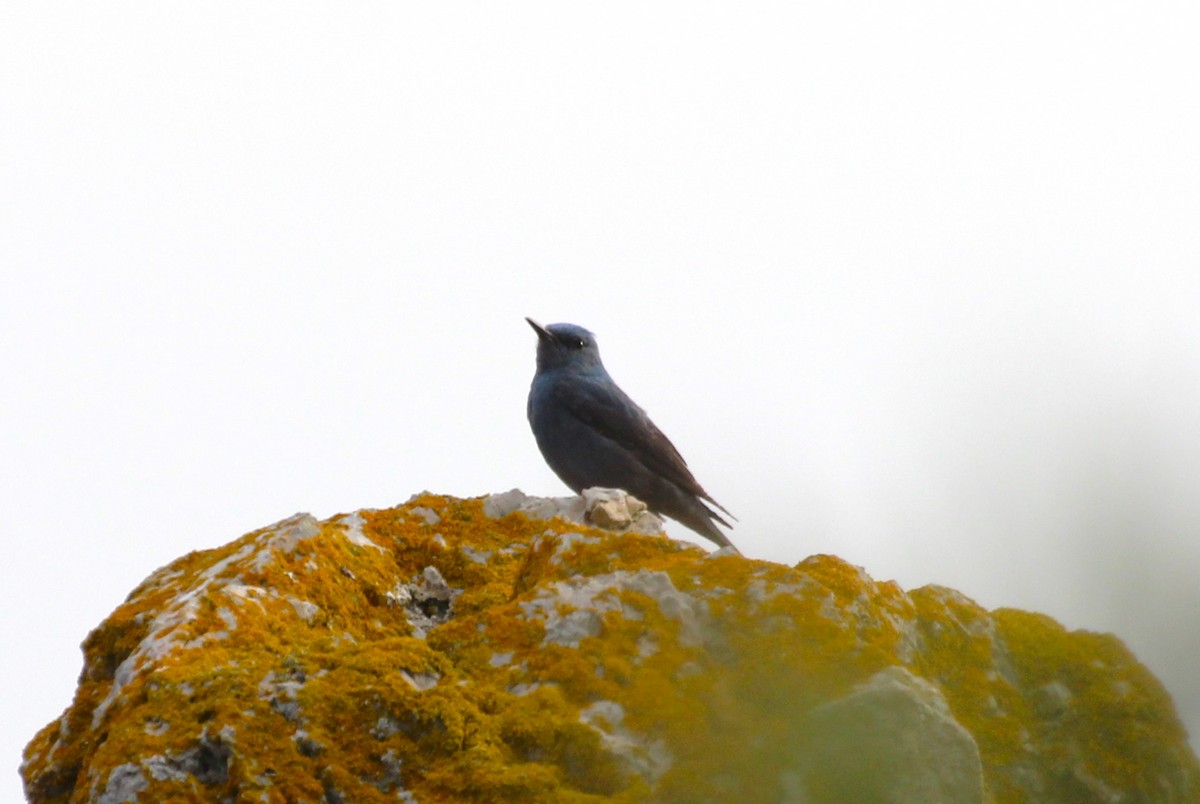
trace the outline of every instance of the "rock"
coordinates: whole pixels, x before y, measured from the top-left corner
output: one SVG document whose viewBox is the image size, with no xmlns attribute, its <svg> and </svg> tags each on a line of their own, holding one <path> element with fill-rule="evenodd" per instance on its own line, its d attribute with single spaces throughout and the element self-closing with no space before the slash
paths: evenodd
<svg viewBox="0 0 1200 804">
<path fill-rule="evenodd" d="M 984 782 L 978 747 L 969 733 L 955 720 L 940 689 L 896 665 L 880 671 L 848 695 L 815 707 L 803 720 L 803 751 L 798 760 L 812 799 L 827 802 L 877 802 L 883 804 L 981 804 Z"/>
<path fill-rule="evenodd" d="M 407 583 L 398 584 L 384 595 L 388 601 L 403 608 L 414 637 L 423 638 L 433 628 L 450 619 L 453 600 L 462 590 L 452 589 L 435 566 L 430 565 L 423 568 L 420 574 Z M 463 552 L 470 551 L 467 557 L 474 561 L 477 553 L 464 545 Z"/>
<path fill-rule="evenodd" d="M 832 556 L 813 556 L 792 568 L 704 550 L 636 530 L 646 524 L 636 502 L 619 492 L 546 500 L 515 491 L 471 501 L 422 493 L 401 507 L 336 516 L 321 522 L 303 513 L 214 550 L 190 553 L 151 575 L 85 640 L 83 670 L 73 704 L 30 741 L 21 769 L 27 797 L 33 802 L 284 801 L 646 801 L 831 802 L 1200 801 L 1199 767 L 1166 692 L 1114 636 L 1067 631 L 1046 616 L 1011 610 L 986 611 L 955 590 L 930 586 L 906 592 Z"/>
<path fill-rule="evenodd" d="M 484 498 L 484 509 L 487 516 L 502 517 L 517 510 L 534 519 L 551 519 L 557 517 L 578 524 L 592 524 L 607 530 L 624 531 L 650 535 L 663 533 L 662 519 L 647 509 L 646 504 L 620 489 L 588 488 L 579 496 L 552 498 L 529 497 L 517 489 Z"/>
</svg>

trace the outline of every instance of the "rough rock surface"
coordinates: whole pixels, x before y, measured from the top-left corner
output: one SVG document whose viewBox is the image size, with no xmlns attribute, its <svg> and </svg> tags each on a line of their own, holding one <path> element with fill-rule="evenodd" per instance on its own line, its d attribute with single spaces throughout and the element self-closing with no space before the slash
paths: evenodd
<svg viewBox="0 0 1200 804">
<path fill-rule="evenodd" d="M 797 756 L 813 798 L 847 803 L 877 801 L 917 804 L 940 801 L 979 804 L 984 798 L 982 771 L 978 746 L 969 733 L 957 722 L 940 690 L 899 665 L 883 669 L 850 694 L 815 707 L 803 720 L 802 732 L 809 737 L 800 745 Z M 895 768 L 906 768 L 903 774 L 895 773 Z"/>
<path fill-rule="evenodd" d="M 1192 802 L 1200 800 L 1199 768 L 1165 690 L 1112 635 L 1067 631 L 1045 616 L 1012 610 L 985 611 L 958 592 L 936 586 L 903 591 L 831 556 L 812 556 L 793 568 L 703 550 L 639 531 L 657 528 L 633 502 L 603 495 L 592 501 L 531 499 L 516 491 L 470 501 L 424 494 L 397 508 L 336 516 L 323 522 L 300 514 L 216 549 L 189 554 L 149 576 L 84 642 L 85 662 L 74 703 L 29 743 L 21 770 L 27 796 L 35 802 L 302 801 L 1020 802 Z M 605 510 L 590 520 L 628 526 L 617 534 L 583 524 L 599 505 Z"/>
</svg>

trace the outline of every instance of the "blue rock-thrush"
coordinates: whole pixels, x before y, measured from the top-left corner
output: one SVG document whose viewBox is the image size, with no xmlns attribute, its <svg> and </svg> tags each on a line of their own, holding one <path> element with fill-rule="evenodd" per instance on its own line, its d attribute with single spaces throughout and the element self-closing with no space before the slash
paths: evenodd
<svg viewBox="0 0 1200 804">
<path fill-rule="evenodd" d="M 580 326 L 564 323 L 543 326 L 527 318 L 538 336 L 537 367 L 528 398 L 527 413 L 537 444 L 550 468 L 576 493 L 591 487 L 620 488 L 646 503 L 653 512 L 672 518 L 722 547 L 733 545 L 715 523 L 733 527 L 705 503 L 732 517 L 696 481 L 679 452 L 636 403 L 617 386 L 603 366 L 594 335 Z"/>
</svg>

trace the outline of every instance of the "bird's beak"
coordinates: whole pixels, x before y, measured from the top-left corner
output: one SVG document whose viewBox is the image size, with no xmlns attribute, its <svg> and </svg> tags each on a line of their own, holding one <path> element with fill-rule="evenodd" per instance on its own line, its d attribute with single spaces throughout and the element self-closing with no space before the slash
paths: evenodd
<svg viewBox="0 0 1200 804">
<path fill-rule="evenodd" d="M 544 341 L 548 341 L 553 339 L 553 337 L 549 331 L 545 329 L 542 325 L 527 316 L 525 319 L 538 335 L 539 340 Z"/>
</svg>

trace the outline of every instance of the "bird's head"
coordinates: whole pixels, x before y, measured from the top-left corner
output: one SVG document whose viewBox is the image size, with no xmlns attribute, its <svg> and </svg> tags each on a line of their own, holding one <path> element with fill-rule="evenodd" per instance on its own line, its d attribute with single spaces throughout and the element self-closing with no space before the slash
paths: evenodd
<svg viewBox="0 0 1200 804">
<path fill-rule="evenodd" d="M 544 326 L 529 318 L 525 319 L 538 335 L 537 362 L 538 371 L 563 368 L 584 369 L 602 365 L 594 334 L 582 327 L 567 323 L 558 323 Z"/>
</svg>

